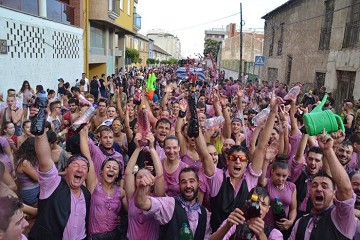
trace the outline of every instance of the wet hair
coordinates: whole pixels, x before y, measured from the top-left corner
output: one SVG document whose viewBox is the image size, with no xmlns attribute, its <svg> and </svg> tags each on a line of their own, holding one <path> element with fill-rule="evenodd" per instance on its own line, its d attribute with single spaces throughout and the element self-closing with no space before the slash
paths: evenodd
<svg viewBox="0 0 360 240">
<path fill-rule="evenodd" d="M 103 132 L 112 132 L 113 134 L 113 131 L 110 127 L 106 126 L 101 126 L 103 127 L 99 128 L 98 132 L 99 132 L 101 138 Z"/>
<path fill-rule="evenodd" d="M 314 153 L 323 155 L 323 152 L 321 148 L 319 147 L 313 146 L 315 147 L 312 147 L 308 150 L 307 155 L 308 156 L 310 152 L 313 152 Z"/>
<path fill-rule="evenodd" d="M 46 132 L 47 136 L 47 137 L 50 144 L 53 144 L 57 142 L 57 134 L 51 130 Z"/>
<path fill-rule="evenodd" d="M 360 144 L 360 133 L 356 133 L 358 132 L 354 133 L 351 135 L 350 136 L 348 140 L 352 143 L 355 143 Z"/>
<path fill-rule="evenodd" d="M 233 145 L 229 150 L 228 152 L 228 156 L 232 155 L 235 152 L 241 152 L 245 153 L 245 156 L 248 157 L 248 150 L 245 148 L 239 145 Z"/>
<path fill-rule="evenodd" d="M 80 88 L 75 86 L 74 86 L 72 87 L 71 88 L 71 92 L 76 92 L 80 93 Z"/>
<path fill-rule="evenodd" d="M 313 180 L 317 177 L 325 177 L 331 180 L 333 187 L 334 191 L 336 188 L 336 184 L 333 178 L 325 172 L 324 171 L 320 171 L 311 179 Z"/>
<path fill-rule="evenodd" d="M 28 137 L 20 146 L 19 148 L 14 155 L 15 162 L 16 164 L 16 168 L 20 166 L 23 161 L 25 160 L 29 161 L 32 166 L 38 165 L 37 164 L 38 161 L 37 156 L 35 150 L 35 138 L 33 137 Z"/>
<path fill-rule="evenodd" d="M 166 137 L 164 141 L 164 146 L 166 142 L 166 141 L 171 140 L 176 140 L 179 145 L 179 141 L 178 138 L 174 135 L 170 135 L 166 136 Z"/>
<path fill-rule="evenodd" d="M 76 104 L 74 105 L 79 106 L 79 100 L 75 98 L 73 98 L 73 97 L 69 99 L 68 104 Z"/>
<path fill-rule="evenodd" d="M 259 198 L 264 199 L 267 197 L 269 198 L 269 203 L 270 201 L 270 196 L 267 190 L 266 189 L 266 188 L 259 186 L 255 186 L 255 187 L 251 189 L 248 195 L 248 199 L 251 199 L 252 194 L 257 194 Z"/>
<path fill-rule="evenodd" d="M 99 98 L 98 104 L 101 103 L 105 103 L 106 108 L 107 107 L 107 103 L 106 99 L 102 98 L 100 100 Z"/>
<path fill-rule="evenodd" d="M 23 130 L 24 128 L 27 123 L 31 123 L 31 121 L 29 120 L 25 120 L 22 124 L 22 126 Z"/>
<path fill-rule="evenodd" d="M 181 181 L 181 174 L 184 173 L 193 172 L 195 173 L 195 177 L 198 182 L 199 182 L 198 169 L 198 168 L 190 166 L 191 167 L 186 167 L 181 170 L 179 174 L 179 184 Z"/>
<path fill-rule="evenodd" d="M 50 122 L 48 121 L 46 121 L 45 124 L 45 130 L 47 128 L 49 131 L 52 130 L 52 127 Z"/>
<path fill-rule="evenodd" d="M 6 121 L 2 123 L 1 130 L 1 135 L 4 136 L 5 134 L 5 129 L 9 126 L 7 125 L 12 124 L 14 123 L 10 121 Z"/>
<path fill-rule="evenodd" d="M 275 160 L 272 164 L 272 170 L 279 169 L 277 168 L 285 169 L 289 169 L 288 158 L 287 154 L 284 154 L 280 153 L 282 154 L 278 154 L 275 156 Z"/>
<path fill-rule="evenodd" d="M 1 206 L 0 211 L 0 230 L 4 232 L 6 232 L 9 226 L 11 217 L 15 215 L 16 211 L 20 210 L 23 206 L 23 205 L 19 200 L 18 198 L 11 196 L 6 196 L 4 197 L 0 197 Z"/>
<path fill-rule="evenodd" d="M 167 124 L 171 126 L 171 123 L 169 119 L 165 118 L 160 118 L 156 123 L 155 128 L 157 128 L 160 123 Z"/>
<path fill-rule="evenodd" d="M 77 133 L 73 135 L 72 135 L 66 143 L 66 151 L 70 152 L 72 154 L 79 154 L 81 153 L 80 148 L 80 137 L 78 133 Z"/>
</svg>

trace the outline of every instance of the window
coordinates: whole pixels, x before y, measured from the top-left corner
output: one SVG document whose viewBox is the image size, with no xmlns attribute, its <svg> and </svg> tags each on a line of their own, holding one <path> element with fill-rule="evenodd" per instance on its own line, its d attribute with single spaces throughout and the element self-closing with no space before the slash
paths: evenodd
<svg viewBox="0 0 360 240">
<path fill-rule="evenodd" d="M 292 65 L 293 57 L 290 55 L 288 55 L 287 58 L 287 65 L 286 80 L 287 85 L 289 85 L 291 81 L 291 77 Z"/>
<path fill-rule="evenodd" d="M 282 55 L 283 43 L 284 26 L 284 23 L 281 23 L 280 26 L 280 34 L 278 42 L 277 54 L 278 56 Z"/>
<path fill-rule="evenodd" d="M 343 48 L 351 48 L 356 47 L 359 39 L 360 18 L 360 0 L 353 0 L 352 3 L 350 13 L 350 21 L 346 23 L 345 30 L 345 32 L 343 42 Z"/>
<path fill-rule="evenodd" d="M 278 77 L 278 69 L 276 68 L 268 68 L 268 81 L 276 81 Z"/>
<path fill-rule="evenodd" d="M 326 1 L 325 2 L 325 9 L 323 26 L 322 27 L 320 37 L 319 50 L 329 50 L 330 41 L 331 35 L 332 24 L 333 20 L 333 16 L 334 10 L 335 0 L 328 0 Z"/>
<path fill-rule="evenodd" d="M 275 35 L 275 29 L 276 28 L 272 27 L 271 32 L 271 39 L 269 51 L 269 56 L 272 56 L 273 54 L 274 41 Z"/>
<path fill-rule="evenodd" d="M 131 1 L 129 0 L 127 2 L 127 13 L 130 17 L 131 11 Z"/>
<path fill-rule="evenodd" d="M 355 89 L 355 82 L 356 72 L 352 71 L 337 71 L 337 82 L 338 80 L 337 88 L 335 92 L 333 97 L 335 100 L 335 107 L 338 113 L 339 112 L 341 111 L 342 103 L 344 99 L 353 99 L 353 96 L 356 90 Z"/>
<path fill-rule="evenodd" d="M 120 9 L 123 10 L 123 0 L 120 0 Z"/>
</svg>

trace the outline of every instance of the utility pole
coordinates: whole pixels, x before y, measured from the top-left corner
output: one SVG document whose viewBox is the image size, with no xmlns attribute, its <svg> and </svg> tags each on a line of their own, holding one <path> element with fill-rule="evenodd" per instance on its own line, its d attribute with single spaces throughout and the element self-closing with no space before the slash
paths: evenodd
<svg viewBox="0 0 360 240">
<path fill-rule="evenodd" d="M 238 78 L 241 82 L 242 80 L 242 56 L 243 54 L 242 55 L 243 50 L 242 52 L 243 44 L 243 39 L 242 28 L 243 24 L 242 13 L 242 4 L 240 1 L 240 59 L 239 70 L 239 74 Z"/>
</svg>

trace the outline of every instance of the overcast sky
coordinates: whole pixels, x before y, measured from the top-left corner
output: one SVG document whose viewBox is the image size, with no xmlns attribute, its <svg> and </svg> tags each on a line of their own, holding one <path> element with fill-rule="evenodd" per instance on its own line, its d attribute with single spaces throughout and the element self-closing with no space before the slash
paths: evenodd
<svg viewBox="0 0 360 240">
<path fill-rule="evenodd" d="M 146 35 L 149 30 L 154 29 L 162 29 L 176 36 L 180 39 L 182 50 L 182 55 L 186 57 L 190 56 L 194 57 L 194 54 L 203 53 L 204 35 L 205 30 L 210 30 L 213 28 L 224 28 L 230 23 L 237 23 L 237 28 L 240 21 L 240 0 L 184 0 L 180 1 L 172 0 L 139 0 L 137 6 L 137 12 L 142 18 L 141 34 Z M 264 26 L 264 20 L 260 19 L 264 15 L 287 1 L 288 0 L 242 0 L 243 19 L 245 22 L 243 29 L 250 29 L 262 30 Z"/>
</svg>

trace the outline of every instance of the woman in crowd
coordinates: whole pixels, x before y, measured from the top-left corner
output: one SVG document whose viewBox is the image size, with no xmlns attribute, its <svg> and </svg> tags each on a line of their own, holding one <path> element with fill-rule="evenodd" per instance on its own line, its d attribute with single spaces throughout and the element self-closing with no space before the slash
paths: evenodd
<svg viewBox="0 0 360 240">
<path fill-rule="evenodd" d="M 91 197 L 89 219 L 89 231 L 91 240 L 120 239 L 121 233 L 119 228 L 120 220 L 118 216 L 121 208 L 125 208 L 127 211 L 127 203 L 124 190 L 117 184 L 121 178 L 121 168 L 119 162 L 115 159 L 111 157 L 107 158 L 101 165 L 101 179 L 98 179 L 95 170 L 93 160 L 91 159 L 89 147 L 87 143 L 88 137 L 88 128 L 86 125 L 80 132 L 80 146 L 82 154 L 89 160 L 90 164 L 89 172 L 86 181 L 86 186 L 92 195 Z"/>
<path fill-rule="evenodd" d="M 4 122 L 3 122 L 1 130 L 1 136 L 5 137 L 9 143 L 12 151 L 13 153 L 17 151 L 17 137 L 15 134 L 15 124 L 10 121 L 6 121 Z"/>
<path fill-rule="evenodd" d="M 127 162 L 129 158 L 127 154 L 128 152 L 128 143 L 126 134 L 122 132 L 124 126 L 122 121 L 121 118 L 117 117 L 112 121 L 111 127 L 114 133 L 114 142 L 118 143 L 121 149 L 121 152 L 123 155 L 124 162 Z"/>
<path fill-rule="evenodd" d="M 26 80 L 24 80 L 21 88 L 19 91 L 16 95 L 17 97 L 23 94 L 23 103 L 22 105 L 23 109 L 23 113 L 24 119 L 27 119 L 28 116 L 29 102 L 34 95 L 35 97 L 35 91 L 31 88 L 30 83 Z"/>
<path fill-rule="evenodd" d="M 31 121 L 29 120 L 25 120 L 22 125 L 22 135 L 18 137 L 17 138 L 17 146 L 20 147 L 23 142 L 28 138 L 32 136 L 31 132 L 30 131 L 31 125 Z"/>
<path fill-rule="evenodd" d="M 37 206 L 39 191 L 40 193 L 40 188 L 38 180 L 38 175 L 36 170 L 37 160 L 36 151 L 35 153 L 34 137 L 29 137 L 20 147 L 14 156 L 15 160 L 16 168 L 16 175 L 18 180 L 20 191 L 20 195 L 24 203 L 31 206 Z"/>
<path fill-rule="evenodd" d="M 146 214 L 135 206 L 134 199 L 134 193 L 139 184 L 139 180 L 149 171 L 154 170 L 155 174 L 155 183 L 153 192 L 146 193 L 150 196 L 160 197 L 165 196 L 165 192 L 163 170 L 160 160 L 154 146 L 155 139 L 152 133 L 148 134 L 147 139 L 149 143 L 149 149 L 152 161 L 152 165 L 145 168 L 139 169 L 136 164 L 139 154 L 143 148 L 139 144 L 139 140 L 142 138 L 139 132 L 135 137 L 136 148 L 129 161 L 125 171 L 125 191 L 129 206 L 128 211 L 128 239 L 146 239 L 153 240 L 158 239 L 159 229 L 159 223 L 155 219 L 153 215 Z"/>
<path fill-rule="evenodd" d="M 264 186 L 269 193 L 272 205 L 276 199 L 282 203 L 284 207 L 285 213 L 285 217 L 277 220 L 278 216 L 275 215 L 273 211 L 274 207 L 267 214 L 264 219 L 265 223 L 272 227 L 277 228 L 282 232 L 284 236 L 288 237 L 290 234 L 289 230 L 295 222 L 297 214 L 297 209 L 296 188 L 295 184 L 291 182 L 287 181 L 289 174 L 289 170 L 288 159 L 287 155 L 283 154 L 276 154 L 275 160 L 272 164 L 270 173 L 271 177 L 266 179 L 265 175 L 269 164 L 269 161 L 276 150 L 268 148 L 265 156 L 265 160 L 263 166 L 263 173 L 259 180 L 259 185 Z"/>
<path fill-rule="evenodd" d="M 12 152 L 11 147 L 8 141 L 5 137 L 1 136 L 0 137 L 0 162 L 3 162 L 7 171 L 13 176 L 14 174 L 14 160 Z"/>
</svg>

